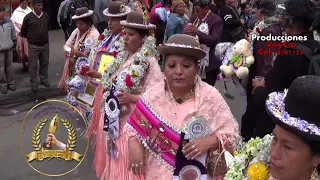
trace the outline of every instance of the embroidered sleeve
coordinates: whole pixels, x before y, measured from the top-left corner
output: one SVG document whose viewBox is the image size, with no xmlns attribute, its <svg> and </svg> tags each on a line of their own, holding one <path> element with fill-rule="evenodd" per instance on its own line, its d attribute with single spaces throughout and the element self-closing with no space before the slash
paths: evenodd
<svg viewBox="0 0 320 180">
<path fill-rule="evenodd" d="M 213 110 L 212 108 L 213 114 L 213 120 L 211 124 L 211 129 L 215 130 L 214 131 L 213 133 L 221 140 L 224 142 L 224 148 L 232 154 L 233 154 L 234 146 L 235 142 L 238 138 L 239 125 L 233 116 L 230 110 L 230 109 L 225 101 L 218 91 L 215 89 L 213 93 L 216 94 L 217 99 L 216 97 L 213 107 L 215 108 Z"/>
<path fill-rule="evenodd" d="M 65 44 L 64 48 L 67 47 L 72 48 L 73 45 L 72 42 L 75 37 L 78 30 L 79 29 L 75 29 L 70 36 Z"/>
</svg>

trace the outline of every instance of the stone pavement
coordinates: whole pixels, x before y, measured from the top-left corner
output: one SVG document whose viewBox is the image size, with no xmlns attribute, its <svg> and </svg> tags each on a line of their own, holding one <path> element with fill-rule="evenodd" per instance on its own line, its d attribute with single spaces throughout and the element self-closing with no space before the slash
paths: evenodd
<svg viewBox="0 0 320 180">
<path fill-rule="evenodd" d="M 51 87 L 47 88 L 42 85 L 39 85 L 39 92 L 35 93 L 35 94 L 31 92 L 29 77 L 29 73 L 21 73 L 22 68 L 22 64 L 18 63 L 14 63 L 14 71 L 16 83 L 17 90 L 13 92 L 9 90 L 7 94 L 0 94 L 0 110 L 2 105 L 6 105 L 26 101 L 31 101 L 47 99 L 48 98 L 63 95 L 65 94 L 65 92 L 57 89 L 58 84 L 64 65 L 64 59 L 63 46 L 65 42 L 64 39 L 64 33 L 60 30 L 54 30 L 49 32 L 50 53 L 49 76 L 49 82 L 51 83 Z"/>
</svg>

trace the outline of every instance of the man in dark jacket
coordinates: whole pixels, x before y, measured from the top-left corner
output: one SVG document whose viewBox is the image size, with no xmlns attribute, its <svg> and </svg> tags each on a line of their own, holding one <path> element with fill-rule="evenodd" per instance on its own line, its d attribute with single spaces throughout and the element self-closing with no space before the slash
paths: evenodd
<svg viewBox="0 0 320 180">
<path fill-rule="evenodd" d="M 60 5 L 58 12 L 58 17 L 57 15 L 59 26 L 61 27 L 65 34 L 65 37 L 66 41 L 67 41 L 71 34 L 76 28 L 76 21 L 71 19 L 74 14 L 75 16 L 75 12 L 77 8 L 86 7 L 88 7 L 88 5 L 85 0 L 64 0 Z"/>
<path fill-rule="evenodd" d="M 253 136 L 263 137 L 265 135 L 271 133 L 275 125 L 268 115 L 265 109 L 265 102 L 269 93 L 277 91 L 282 91 L 289 88 L 290 84 L 298 77 L 308 74 L 308 69 L 310 61 L 307 57 L 302 54 L 301 55 L 287 54 L 289 55 L 279 54 L 275 60 L 274 65 L 272 69 L 267 75 L 264 81 L 253 80 L 253 95 L 255 106 L 254 106 L 256 114 L 251 118 L 256 119 L 255 133 Z M 306 36 L 308 40 L 303 42 L 299 41 L 295 43 L 300 43 L 306 46 L 312 50 L 319 48 L 318 44 L 313 37 L 313 33 L 309 30 L 314 20 L 314 6 L 310 0 L 290 0 L 285 3 L 285 13 L 284 22 L 285 30 L 288 35 L 295 36 Z M 293 50 L 287 48 L 288 51 Z"/>
<path fill-rule="evenodd" d="M 221 64 L 221 60 L 216 58 L 214 53 L 215 47 L 220 41 L 221 36 L 223 27 L 223 20 L 219 16 L 215 14 L 210 11 L 209 6 L 211 5 L 211 1 L 205 0 L 194 0 L 195 15 L 191 18 L 190 22 L 192 25 L 189 24 L 184 33 L 194 36 L 198 36 L 200 43 L 210 48 L 209 55 L 209 66 L 205 68 L 206 72 L 206 79 L 203 80 L 214 87 L 217 77 L 220 72 L 219 68 Z M 208 32 L 201 32 L 199 27 L 206 27 L 202 29 L 207 29 Z"/>
<path fill-rule="evenodd" d="M 248 103 L 246 111 L 242 118 L 242 122 L 241 127 L 242 136 L 246 139 L 251 137 L 253 133 L 254 129 L 254 122 L 249 121 L 256 121 L 253 119 L 251 119 L 252 113 L 256 113 L 252 111 L 252 100 L 251 96 L 253 88 L 252 83 L 252 79 L 255 79 L 255 76 L 265 77 L 272 68 L 272 62 L 276 56 L 271 53 L 262 55 L 260 50 L 267 50 L 269 47 L 265 41 L 258 40 L 254 42 L 253 46 L 254 52 L 253 50 L 253 55 L 255 59 L 255 63 L 250 67 L 247 85 L 247 99 Z M 265 28 L 261 30 L 260 36 L 267 36 L 270 34 L 274 36 L 278 36 L 282 35 L 281 25 L 280 27 L 279 21 L 271 22 L 271 20 L 277 16 L 275 13 L 276 9 L 276 5 L 273 0 L 256 0 L 256 16 L 259 21 L 270 25 Z M 270 51 L 273 52 L 277 50 L 275 47 L 270 47 Z"/>
<path fill-rule="evenodd" d="M 222 37 L 221 38 L 221 42 L 235 42 L 245 38 L 245 32 L 243 26 L 246 22 L 244 20 L 240 18 L 240 16 L 236 10 L 232 7 L 225 4 L 225 0 L 215 0 L 215 3 L 219 9 L 219 13 L 220 17 L 224 20 L 223 31 Z"/>
</svg>

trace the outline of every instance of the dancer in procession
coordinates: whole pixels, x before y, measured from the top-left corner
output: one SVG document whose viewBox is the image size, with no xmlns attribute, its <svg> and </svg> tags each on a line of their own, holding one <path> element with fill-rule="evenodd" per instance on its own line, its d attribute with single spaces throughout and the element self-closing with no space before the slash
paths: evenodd
<svg viewBox="0 0 320 180">
<path fill-rule="evenodd" d="M 76 62 L 79 57 L 88 57 L 91 49 L 94 45 L 94 42 L 99 38 L 99 33 L 93 24 L 93 11 L 85 7 L 76 9 L 76 14 L 71 18 L 77 21 L 77 28 L 74 30 L 64 46 L 65 56 L 65 64 L 64 68 L 59 84 L 59 88 L 63 88 L 67 89 L 67 83 L 69 83 L 71 79 L 75 77 L 76 74 L 75 65 Z"/>
<path fill-rule="evenodd" d="M 115 1 L 110 3 L 109 7 L 103 11 L 103 14 L 108 17 L 109 29 L 105 29 L 103 33 L 99 37 L 94 48 L 92 48 L 90 54 L 88 58 L 81 58 L 77 60 L 76 65 L 76 69 L 81 70 L 82 66 L 89 66 L 91 70 L 98 71 L 103 74 L 106 65 L 107 66 L 118 53 L 124 50 L 124 41 L 123 37 L 124 35 L 120 21 L 126 19 L 126 15 L 131 11 L 130 7 L 124 5 L 124 2 L 119 1 Z M 99 80 L 92 78 L 80 73 L 69 82 L 68 85 L 70 92 L 68 93 L 67 100 L 69 103 L 78 108 L 87 119 L 89 122 L 92 115 L 93 103 L 95 102 L 100 105 L 103 94 L 103 88 Z M 79 83 L 81 86 L 80 88 Z"/>
<path fill-rule="evenodd" d="M 166 43 L 158 47 L 159 53 L 165 56 L 164 73 L 163 79 L 142 95 L 125 128 L 127 136 L 127 141 L 129 149 L 129 170 L 133 172 L 137 175 L 145 174 L 145 180 L 151 180 L 155 179 L 159 180 L 180 179 L 192 175 L 196 179 L 206 179 L 210 177 L 221 179 L 227 171 L 227 167 L 223 163 L 225 150 L 233 153 L 233 145 L 238 136 L 238 125 L 224 99 L 215 88 L 202 81 L 198 75 L 199 61 L 205 56 L 205 52 L 200 49 L 200 45 L 196 38 L 188 35 L 178 34 L 170 37 Z M 207 164 L 203 162 L 207 158 Z"/>
<path fill-rule="evenodd" d="M 318 117 L 318 113 L 320 105 L 320 76 L 308 75 L 296 78 L 292 83 L 289 88 L 283 91 L 270 93 L 265 103 L 268 114 L 272 120 L 276 124 L 272 135 L 267 134 L 262 138 L 253 138 L 246 143 L 242 144 L 236 151 L 234 160 L 231 164 L 230 169 L 226 175 L 225 180 L 245 179 L 278 180 L 319 180 L 320 152 L 320 122 Z"/>
<path fill-rule="evenodd" d="M 320 104 L 320 83 L 319 85 L 320 77 L 318 76 L 313 76 L 303 76 L 294 80 L 287 91 L 283 92 L 275 92 L 270 94 L 266 102 L 267 111 L 270 117 L 272 118 L 276 125 L 275 129 L 273 131 L 274 138 L 271 144 L 270 161 L 270 173 L 274 179 L 307 180 L 319 180 L 318 172 L 320 163 L 320 121 L 318 115 Z"/>
<path fill-rule="evenodd" d="M 128 160 L 128 150 L 126 138 L 128 136 L 123 132 L 123 127 L 127 121 L 133 109 L 135 104 L 138 100 L 140 94 L 151 88 L 161 80 L 162 76 L 160 68 L 156 59 L 155 38 L 148 33 L 155 29 L 155 25 L 149 23 L 149 18 L 147 13 L 131 12 L 127 16 L 126 20 L 120 22 L 124 28 L 124 37 L 125 51 L 119 53 L 113 61 L 108 66 L 105 72 L 101 73 L 94 71 L 87 72 L 89 77 L 101 79 L 104 92 L 103 99 L 98 106 L 97 96 L 93 112 L 93 116 L 86 136 L 88 136 L 95 132 L 95 152 L 94 165 L 97 175 L 100 179 L 121 180 L 128 179 L 133 180 L 141 178 L 132 174 L 127 168 Z M 100 113 L 101 107 L 103 111 Z M 100 115 L 101 113 L 101 117 L 96 117 Z"/>
</svg>

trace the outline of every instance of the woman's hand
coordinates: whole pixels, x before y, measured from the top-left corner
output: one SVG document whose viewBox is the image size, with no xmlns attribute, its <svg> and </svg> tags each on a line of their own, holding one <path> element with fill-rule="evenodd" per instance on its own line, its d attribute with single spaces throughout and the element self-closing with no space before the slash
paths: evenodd
<svg viewBox="0 0 320 180">
<path fill-rule="evenodd" d="M 101 79 L 102 78 L 102 74 L 96 71 L 91 70 L 86 72 L 87 76 L 91 77 L 92 78 Z"/>
<path fill-rule="evenodd" d="M 144 168 L 145 170 L 144 163 L 144 150 L 142 146 L 136 137 L 131 137 L 135 139 L 129 139 L 129 143 L 128 141 L 129 147 L 129 171 L 131 171 L 136 175 L 144 174 L 143 173 Z"/>
<path fill-rule="evenodd" d="M 252 82 L 253 89 L 252 94 L 254 92 L 256 88 L 261 86 L 264 87 L 265 85 L 265 80 L 261 79 L 263 80 L 259 79 L 253 79 Z"/>
<path fill-rule="evenodd" d="M 183 147 L 182 151 L 187 159 L 192 159 L 192 160 L 196 158 L 204 153 L 208 152 L 211 148 L 215 149 L 218 148 L 219 144 L 219 141 L 217 137 L 215 136 L 210 136 L 208 137 L 200 138 L 192 140 Z"/>
<path fill-rule="evenodd" d="M 120 94 L 119 92 L 117 96 L 120 104 L 121 105 L 129 104 L 133 103 L 133 104 L 137 102 L 139 98 L 139 96 L 135 95 L 132 94 L 124 90 L 120 90 Z"/>
<path fill-rule="evenodd" d="M 70 55 L 73 57 L 85 57 L 86 55 L 86 53 L 79 51 L 75 50 L 71 50 Z"/>
</svg>

